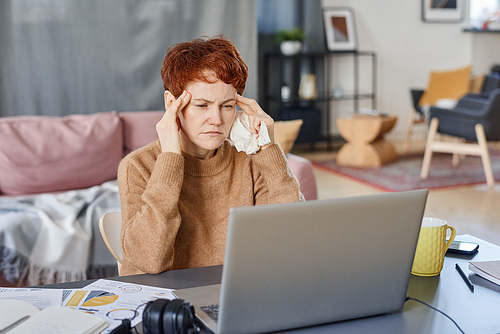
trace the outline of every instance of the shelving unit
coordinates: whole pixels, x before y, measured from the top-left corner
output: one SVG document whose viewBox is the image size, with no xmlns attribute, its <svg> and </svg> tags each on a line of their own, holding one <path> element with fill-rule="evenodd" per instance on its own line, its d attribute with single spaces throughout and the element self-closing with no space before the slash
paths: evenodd
<svg viewBox="0 0 500 334">
<path fill-rule="evenodd" d="M 330 150 L 332 140 L 342 138 L 338 136 L 332 137 L 330 130 L 331 115 L 335 108 L 331 103 L 337 101 L 352 101 L 354 114 L 359 112 L 359 101 L 363 99 L 371 99 L 371 108 L 376 110 L 376 89 L 377 85 L 376 56 L 375 52 L 361 51 L 348 51 L 344 52 L 309 52 L 288 56 L 276 52 L 265 54 L 263 68 L 264 72 L 263 81 L 265 96 L 263 103 L 264 108 L 269 111 L 279 120 L 284 120 L 296 118 L 301 118 L 305 121 L 296 142 L 313 142 L 326 141 Z M 339 95 L 333 93 L 331 85 L 331 66 L 341 57 L 353 57 L 353 88 L 352 93 Z M 316 74 L 316 86 L 318 93 L 317 98 L 304 100 L 298 95 L 302 72 Z M 359 62 L 361 57 L 371 57 L 371 92 L 360 92 L 359 86 L 361 73 Z M 291 95 L 288 99 L 282 100 L 281 87 L 285 85 L 289 86 Z"/>
<path fill-rule="evenodd" d="M 500 30 L 498 29 L 482 29 L 468 28 L 464 28 L 463 31 L 464 32 L 476 33 L 481 34 L 496 34 L 500 33 Z"/>
</svg>

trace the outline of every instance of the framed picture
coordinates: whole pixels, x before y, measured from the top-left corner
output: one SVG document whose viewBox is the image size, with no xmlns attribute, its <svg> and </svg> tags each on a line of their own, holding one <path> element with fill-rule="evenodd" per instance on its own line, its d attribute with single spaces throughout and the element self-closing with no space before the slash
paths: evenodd
<svg viewBox="0 0 500 334">
<path fill-rule="evenodd" d="M 422 20 L 425 22 L 459 22 L 463 20 L 464 6 L 465 0 L 422 0 Z"/>
<path fill-rule="evenodd" d="M 357 47 L 357 43 L 353 12 L 348 8 L 323 8 L 326 42 L 328 51 L 355 51 Z"/>
</svg>

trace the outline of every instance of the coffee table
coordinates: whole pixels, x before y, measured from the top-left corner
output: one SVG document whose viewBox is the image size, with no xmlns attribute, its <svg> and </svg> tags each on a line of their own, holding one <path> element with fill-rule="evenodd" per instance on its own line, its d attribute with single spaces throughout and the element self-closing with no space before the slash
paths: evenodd
<svg viewBox="0 0 500 334">
<path fill-rule="evenodd" d="M 384 139 L 384 135 L 393 128 L 397 121 L 397 116 L 383 116 L 357 115 L 351 118 L 337 118 L 337 126 L 341 135 L 347 142 L 342 146 L 337 155 L 336 160 L 338 165 L 345 166 L 375 168 L 380 167 L 391 162 L 397 158 L 397 154 L 393 145 Z"/>
</svg>

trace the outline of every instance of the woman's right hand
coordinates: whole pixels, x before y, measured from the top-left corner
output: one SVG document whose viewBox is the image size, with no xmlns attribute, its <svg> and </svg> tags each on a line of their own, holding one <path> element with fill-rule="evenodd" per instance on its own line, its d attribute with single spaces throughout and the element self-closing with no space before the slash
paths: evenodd
<svg viewBox="0 0 500 334">
<path fill-rule="evenodd" d="M 162 152 L 172 152 L 181 154 L 181 147 L 179 133 L 180 128 L 178 118 L 178 116 L 182 109 L 187 106 L 191 99 L 191 94 L 184 90 L 177 100 L 169 91 L 165 91 L 164 96 L 166 110 L 161 120 L 156 125 L 156 130 L 160 141 Z"/>
</svg>

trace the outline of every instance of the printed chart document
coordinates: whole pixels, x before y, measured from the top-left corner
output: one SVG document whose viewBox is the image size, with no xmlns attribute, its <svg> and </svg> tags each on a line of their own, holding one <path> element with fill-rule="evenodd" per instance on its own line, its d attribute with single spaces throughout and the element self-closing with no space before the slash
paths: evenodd
<svg viewBox="0 0 500 334">
<path fill-rule="evenodd" d="M 134 327 L 142 321 L 142 314 L 146 304 L 157 299 L 175 299 L 171 289 L 162 288 L 102 279 L 80 289 L 51 289 L 29 288 L 0 288 L 0 303 L 3 299 L 7 302 L 16 300 L 28 304 L 18 308 L 17 313 L 10 318 L 0 309 L 0 330 L 26 315 L 30 316 L 30 323 L 35 313 L 45 314 L 45 310 L 54 307 L 60 307 L 49 311 L 49 316 L 57 312 L 59 308 L 65 308 L 86 315 L 91 315 L 99 320 L 98 327 L 103 323 L 110 326 L 101 329 L 103 334 L 109 333 L 115 328 L 121 324 L 122 320 L 129 319 Z M 66 327 L 60 332 L 54 327 L 53 331 L 47 331 L 42 333 L 73 333 Z M 93 333 L 94 328 L 90 328 L 88 332 L 73 332 L 76 333 Z M 40 333 L 30 329 L 24 333 Z M 55 325 L 65 326 L 53 319 Z M 6 309 L 13 309 L 7 305 Z M 33 305 L 33 308 L 28 307 Z"/>
<path fill-rule="evenodd" d="M 121 324 L 123 319 L 130 319 L 132 327 L 142 322 L 142 314 L 146 303 L 159 299 L 177 299 L 172 293 L 173 289 L 162 288 L 102 279 L 100 279 L 69 295 L 63 303 L 63 306 L 70 306 L 83 311 L 90 313 L 103 319 L 110 325 L 102 334 L 108 333 Z"/>
<path fill-rule="evenodd" d="M 63 296 L 63 290 L 53 289 L 38 289 L 14 288 L 10 289 L 2 288 L 0 291 L 0 300 L 18 300 L 26 302 L 34 305 L 37 309 L 42 310 L 48 307 L 53 306 L 61 306 L 62 294 Z M 2 317 L 0 312 L 0 328 L 2 328 Z"/>
<path fill-rule="evenodd" d="M 8 331 L 9 334 L 24 334 L 28 333 L 35 334 L 43 334 L 47 333 L 56 334 L 90 334 L 99 333 L 105 329 L 108 325 L 103 319 L 83 312 L 59 306 L 54 306 L 48 307 L 40 311 L 34 306 L 28 302 L 17 300 L 0 300 L 0 310 L 2 317 L 2 322 L 1 329 L 4 329 L 22 318 L 27 317 L 27 319 Z"/>
<path fill-rule="evenodd" d="M 480 276 L 496 284 L 500 285 L 500 260 L 493 261 L 479 261 L 469 262 L 469 269 Z"/>
</svg>

